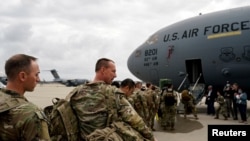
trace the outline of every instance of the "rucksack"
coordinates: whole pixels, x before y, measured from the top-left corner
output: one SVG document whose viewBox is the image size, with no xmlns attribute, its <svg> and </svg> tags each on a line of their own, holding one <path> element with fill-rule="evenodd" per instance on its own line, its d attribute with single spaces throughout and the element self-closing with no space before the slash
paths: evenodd
<svg viewBox="0 0 250 141">
<path fill-rule="evenodd" d="M 88 135 L 87 134 L 86 141 L 123 141 L 123 140 L 118 133 L 114 132 L 117 130 L 115 128 L 107 127 L 103 128 L 105 129 L 97 129 L 93 132 Z"/>
<path fill-rule="evenodd" d="M 113 122 L 110 126 L 106 127 L 103 129 L 96 129 L 95 131 L 88 135 L 86 140 L 89 141 L 149 141 L 149 140 L 145 138 L 138 132 L 129 125 L 126 123 L 122 121 L 115 121 L 117 122 Z"/>
<path fill-rule="evenodd" d="M 85 90 L 88 88 L 88 84 L 84 84 L 77 87 L 71 92 L 69 93 L 65 99 L 61 98 L 53 98 L 52 101 L 53 105 L 48 106 L 44 108 L 44 112 L 48 118 L 50 122 L 49 126 L 48 124 L 49 129 L 49 133 L 52 141 L 76 141 L 81 140 L 79 127 L 77 115 L 76 114 L 71 101 L 71 97 L 83 90 Z M 91 93 L 87 91 L 83 92 L 87 94 L 91 94 Z"/>
<path fill-rule="evenodd" d="M 128 141 L 126 140 L 146 141 L 139 132 L 134 129 L 129 125 L 121 120 L 121 117 L 118 116 L 118 109 L 121 109 L 122 105 L 121 101 L 126 102 L 129 106 L 129 103 L 124 96 L 124 93 L 121 93 L 116 87 L 108 85 L 103 82 L 98 82 L 94 83 L 90 83 L 83 86 L 80 92 L 76 95 L 71 98 L 71 102 L 75 111 L 77 111 L 79 116 L 78 120 L 81 127 L 79 131 L 80 131 L 80 136 L 87 141 Z M 107 117 L 107 119 L 103 120 L 98 117 L 103 116 Z"/>
<path fill-rule="evenodd" d="M 70 102 L 68 100 L 64 99 L 57 98 L 53 98 L 52 101 L 53 105 L 48 106 L 44 108 L 44 112 L 48 118 L 50 122 L 48 126 L 49 128 L 49 133 L 52 141 L 75 141 L 79 140 L 78 137 L 79 131 L 78 127 L 78 123 L 76 115 L 74 111 L 71 106 Z M 68 95 L 70 96 L 74 95 L 77 91 L 78 90 L 74 90 Z"/>
<path fill-rule="evenodd" d="M 183 102 L 187 102 L 191 100 L 191 97 L 188 91 L 189 90 L 183 90 L 181 94 L 181 98 Z"/>
<path fill-rule="evenodd" d="M 164 101 L 166 106 L 172 106 L 177 102 L 175 98 L 174 93 L 173 91 L 167 91 L 166 89 L 166 94 L 164 96 Z"/>
</svg>

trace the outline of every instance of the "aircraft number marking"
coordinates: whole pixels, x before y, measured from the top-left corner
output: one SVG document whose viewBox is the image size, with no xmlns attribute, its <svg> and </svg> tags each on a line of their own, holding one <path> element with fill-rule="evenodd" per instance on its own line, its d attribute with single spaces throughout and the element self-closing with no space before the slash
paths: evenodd
<svg viewBox="0 0 250 141">
<path fill-rule="evenodd" d="M 153 49 L 149 49 L 145 50 L 144 57 L 145 55 L 144 60 L 144 66 L 153 66 L 151 65 L 155 66 L 158 66 L 157 52 L 157 48 Z"/>
<path fill-rule="evenodd" d="M 157 49 L 147 49 L 149 50 L 145 50 L 145 56 L 148 56 L 157 55 Z"/>
</svg>

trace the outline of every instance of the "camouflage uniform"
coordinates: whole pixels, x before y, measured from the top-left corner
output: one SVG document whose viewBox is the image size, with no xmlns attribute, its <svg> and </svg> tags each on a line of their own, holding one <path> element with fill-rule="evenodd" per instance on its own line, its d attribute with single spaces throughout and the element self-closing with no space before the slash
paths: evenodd
<svg viewBox="0 0 250 141">
<path fill-rule="evenodd" d="M 168 128 L 166 127 L 170 127 L 171 130 L 174 130 L 176 114 L 177 114 L 177 93 L 176 91 L 172 91 L 164 90 L 161 98 L 161 103 L 160 107 L 161 105 L 162 114 L 161 125 L 165 131 Z M 168 105 L 168 104 L 165 100 L 166 95 L 170 93 L 174 94 L 173 95 L 173 97 L 175 101 L 173 105 L 172 104 Z"/>
<path fill-rule="evenodd" d="M 133 108 L 134 106 L 133 107 L 134 104 L 134 99 L 130 96 L 126 96 L 126 98 L 131 105 Z"/>
<path fill-rule="evenodd" d="M 153 97 L 154 107 L 152 110 L 152 115 L 151 122 L 150 126 L 151 124 L 151 129 L 154 130 L 156 129 L 153 128 L 154 126 L 155 117 L 158 111 L 160 102 L 160 93 L 161 93 L 160 89 L 154 88 L 152 92 Z"/>
<path fill-rule="evenodd" d="M 42 110 L 35 105 L 29 102 L 25 97 L 21 96 L 17 93 L 9 90 L 4 89 L 0 89 L 0 140 L 3 141 L 12 141 L 16 140 L 21 141 L 42 141 L 40 140 L 46 141 L 50 140 L 47 124 L 47 119 L 45 115 Z"/>
<path fill-rule="evenodd" d="M 216 98 L 216 102 L 220 103 L 219 104 L 219 106 L 216 111 L 216 115 L 215 119 L 218 119 L 219 118 L 219 114 L 222 114 L 223 115 L 225 120 L 227 120 L 227 114 L 226 116 L 227 112 L 226 105 L 224 97 L 222 95 L 218 95 L 217 100 Z"/>
<path fill-rule="evenodd" d="M 132 105 L 137 113 L 141 116 L 145 123 L 147 122 L 147 119 L 145 119 L 149 116 L 149 112 L 147 106 L 148 108 L 147 104 L 147 100 L 144 94 L 144 91 L 140 90 L 142 89 L 135 88 L 135 89 L 133 93 L 130 97 L 132 97 L 133 101 L 133 104 Z"/>
<path fill-rule="evenodd" d="M 152 129 L 151 122 L 151 121 L 153 117 L 153 111 L 155 108 L 155 106 L 153 98 L 153 92 L 150 88 L 145 91 L 145 96 L 147 100 L 147 108 L 149 112 L 149 114 L 147 118 L 147 123 L 145 123 L 149 126 L 147 127 L 151 127 Z"/>
<path fill-rule="evenodd" d="M 189 94 L 188 90 L 183 90 L 182 92 L 182 96 L 181 101 L 184 105 L 184 117 L 186 120 L 186 115 L 190 113 L 191 112 L 192 112 L 196 120 L 197 118 L 198 120 L 197 111 L 195 105 L 195 99 L 192 94 Z"/>
<path fill-rule="evenodd" d="M 78 118 L 80 133 L 81 138 L 86 140 L 86 136 L 87 136 L 97 129 L 103 129 L 106 127 L 110 127 L 113 122 L 117 121 L 123 121 L 129 125 L 138 132 L 145 138 L 149 140 L 153 140 L 153 135 L 152 131 L 148 128 L 141 117 L 137 113 L 127 100 L 125 97 L 124 93 L 120 91 L 120 89 L 115 88 L 110 85 L 106 84 L 103 82 L 96 82 L 94 83 L 90 83 L 86 84 L 85 83 L 86 87 L 78 91 L 75 95 L 71 97 L 71 102 L 72 106 L 75 111 Z"/>
</svg>

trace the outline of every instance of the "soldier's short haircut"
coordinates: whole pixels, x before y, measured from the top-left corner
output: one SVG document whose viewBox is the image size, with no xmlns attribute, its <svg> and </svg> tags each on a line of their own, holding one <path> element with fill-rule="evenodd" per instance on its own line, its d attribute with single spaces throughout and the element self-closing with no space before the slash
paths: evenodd
<svg viewBox="0 0 250 141">
<path fill-rule="evenodd" d="M 118 81 L 114 81 L 110 84 L 113 86 L 116 86 L 118 89 L 120 87 L 120 83 Z"/>
<path fill-rule="evenodd" d="M 95 72 L 99 71 L 102 67 L 107 67 L 105 68 L 109 67 L 109 62 L 113 62 L 114 64 L 114 61 L 110 59 L 106 58 L 102 58 L 98 59 L 97 63 L 96 61 Z"/>
<path fill-rule="evenodd" d="M 128 78 L 126 79 L 124 79 L 121 83 L 120 87 L 124 87 L 128 86 L 130 88 L 128 89 L 135 88 L 135 83 L 132 79 Z"/>
<path fill-rule="evenodd" d="M 151 89 L 154 90 L 156 89 L 155 85 L 152 85 Z"/>
<path fill-rule="evenodd" d="M 146 85 L 147 89 L 148 88 L 152 85 L 150 82 L 147 82 Z"/>
<path fill-rule="evenodd" d="M 15 55 L 14 55 L 7 60 L 5 64 L 5 72 L 7 76 L 8 80 L 14 79 L 18 74 L 19 72 L 24 71 L 27 73 L 31 73 L 30 72 L 31 61 L 35 61 L 38 59 L 36 58 L 35 57 L 24 54 L 17 54 Z"/>
</svg>

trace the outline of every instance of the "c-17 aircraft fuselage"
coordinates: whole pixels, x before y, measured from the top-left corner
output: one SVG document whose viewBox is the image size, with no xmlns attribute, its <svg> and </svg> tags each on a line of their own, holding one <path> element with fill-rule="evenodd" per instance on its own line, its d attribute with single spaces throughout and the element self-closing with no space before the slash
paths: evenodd
<svg viewBox="0 0 250 141">
<path fill-rule="evenodd" d="M 171 25 L 160 30 L 155 33 L 144 43 L 133 51 L 127 60 L 128 67 L 132 74 L 143 81 L 152 83 L 158 85 L 160 80 L 161 79 L 166 78 L 171 79 L 176 89 L 183 82 L 182 88 L 188 87 L 191 83 L 195 83 L 196 80 L 207 85 L 213 85 L 217 87 L 223 87 L 228 80 L 232 83 L 236 82 L 244 89 L 250 89 L 250 10 L 250 6 L 237 8 L 196 16 Z M 184 80 L 187 75 L 185 82 L 182 80 Z"/>
</svg>

